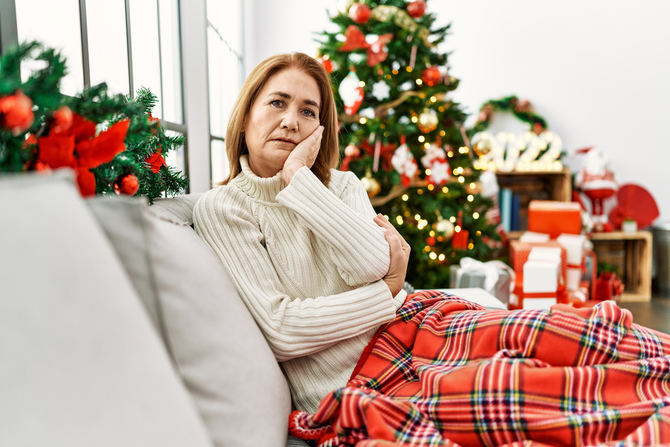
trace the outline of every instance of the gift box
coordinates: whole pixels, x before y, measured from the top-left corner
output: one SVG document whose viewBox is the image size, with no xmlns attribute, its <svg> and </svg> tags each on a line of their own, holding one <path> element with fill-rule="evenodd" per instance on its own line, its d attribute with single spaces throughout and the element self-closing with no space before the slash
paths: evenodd
<svg viewBox="0 0 670 447">
<path fill-rule="evenodd" d="M 555 239 L 561 234 L 580 234 L 581 230 L 581 209 L 579 204 L 575 202 L 567 202 L 551 201 L 533 200 L 529 202 L 528 213 L 528 230 L 533 232 L 549 234 L 551 239 Z"/>
<path fill-rule="evenodd" d="M 460 260 L 460 265 L 450 265 L 450 288 L 466 288 L 477 287 L 485 290 L 493 295 L 505 304 L 509 302 L 510 294 L 513 284 L 513 279 L 514 273 L 509 266 L 500 261 L 481 262 L 471 258 L 465 257 Z"/>
<path fill-rule="evenodd" d="M 615 273 L 607 272 L 601 273 L 596 282 L 593 299 L 598 301 L 611 300 L 619 301 L 624 289 L 624 286 L 621 280 Z"/>
<path fill-rule="evenodd" d="M 561 268 L 561 250 L 556 247 L 534 247 L 529 254 L 528 259 L 524 264 L 523 269 L 522 291 L 525 295 L 531 293 L 551 293 L 555 294 L 558 289 L 559 283 L 559 276 Z"/>
<path fill-rule="evenodd" d="M 566 262 L 566 252 L 564 247 L 556 241 L 538 242 L 525 242 L 517 240 L 510 242 L 510 256 L 513 269 L 515 273 L 515 281 L 513 293 L 510 297 L 508 309 L 547 309 L 555 303 L 567 303 L 567 296 L 565 286 Z M 544 249 L 535 251 L 530 260 L 534 263 L 539 262 L 551 262 L 552 258 L 554 267 L 559 259 L 557 266 L 558 273 L 556 283 L 556 288 L 548 292 L 532 292 L 524 291 L 524 281 L 526 277 L 524 273 L 524 267 L 531 257 L 531 251 L 538 248 Z M 529 277 L 531 282 L 526 284 L 527 290 L 546 290 L 552 287 L 554 282 L 550 280 L 549 286 L 533 285 L 532 273 Z"/>
<path fill-rule="evenodd" d="M 582 274 L 584 258 L 584 249 L 586 239 L 584 235 L 562 234 L 556 239 L 566 250 L 566 288 L 569 290 L 575 290 L 579 288 Z"/>
</svg>

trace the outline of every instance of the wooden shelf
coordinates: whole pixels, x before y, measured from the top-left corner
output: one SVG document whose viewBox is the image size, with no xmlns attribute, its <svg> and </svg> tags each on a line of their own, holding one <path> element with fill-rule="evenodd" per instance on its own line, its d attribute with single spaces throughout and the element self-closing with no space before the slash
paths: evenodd
<svg viewBox="0 0 670 447">
<path fill-rule="evenodd" d="M 615 265 L 621 269 L 622 280 L 624 284 L 624 292 L 621 298 L 622 302 L 651 301 L 652 240 L 652 234 L 646 230 L 632 233 L 618 232 L 593 233 L 589 236 L 594 245 L 597 259 L 609 261 L 608 257 L 614 253 Z"/>
<path fill-rule="evenodd" d="M 517 222 L 512 233 L 521 234 L 527 227 L 528 207 L 531 200 L 548 200 L 568 202 L 572 199 L 571 172 L 566 167 L 561 171 L 527 171 L 497 172 L 496 176 L 500 190 L 509 189 L 513 195 L 518 196 L 518 210 L 510 209 L 513 214 L 512 220 Z M 503 204 L 500 203 L 501 216 L 504 220 Z M 518 235 L 510 238 L 518 238 Z"/>
</svg>

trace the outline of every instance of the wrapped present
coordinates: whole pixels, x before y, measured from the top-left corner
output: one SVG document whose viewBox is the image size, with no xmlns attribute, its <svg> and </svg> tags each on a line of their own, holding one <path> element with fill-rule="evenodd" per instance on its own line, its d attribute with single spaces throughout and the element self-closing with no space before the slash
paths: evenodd
<svg viewBox="0 0 670 447">
<path fill-rule="evenodd" d="M 517 240 L 510 242 L 510 256 L 515 275 L 515 281 L 513 293 L 510 297 L 508 309 L 537 308 L 547 309 L 554 303 L 567 303 L 567 295 L 565 287 L 566 261 L 566 255 L 565 248 L 556 241 L 538 242 L 524 242 Z M 524 291 L 524 281 L 526 277 L 524 273 L 524 267 L 531 256 L 531 251 L 535 248 L 553 249 L 548 251 L 543 250 L 535 251 L 531 261 L 540 263 L 544 259 L 553 259 L 556 265 L 556 257 L 559 253 L 560 261 L 558 265 L 557 285 L 555 289 L 549 292 L 532 292 Z M 550 287 L 540 285 L 532 286 L 538 282 L 530 278 L 530 283 L 525 284 L 532 290 L 540 289 L 545 290 Z"/>
<path fill-rule="evenodd" d="M 561 234 L 580 234 L 581 230 L 581 209 L 579 204 L 575 202 L 567 202 L 551 201 L 533 200 L 529 202 L 528 213 L 528 230 L 534 232 L 549 234 L 551 239 L 555 239 Z"/>
<path fill-rule="evenodd" d="M 523 281 L 523 267 L 527 260 L 532 249 L 537 247 L 558 248 L 561 252 L 561 256 L 560 277 L 563 284 L 566 273 L 566 265 L 567 265 L 565 248 L 562 245 L 555 241 L 539 242 L 523 242 L 519 240 L 510 241 L 510 254 L 511 266 L 515 273 L 515 287 L 521 288 Z"/>
<path fill-rule="evenodd" d="M 514 283 L 513 279 L 514 273 L 510 266 L 500 261 L 481 262 L 472 258 L 465 257 L 460 260 L 460 265 L 450 265 L 450 287 L 455 288 L 463 288 L 478 287 L 485 290 L 493 295 L 505 304 L 509 301 L 510 293 Z"/>
<path fill-rule="evenodd" d="M 520 236 L 519 240 L 523 242 L 546 242 L 550 240 L 549 234 L 527 231 Z"/>
<path fill-rule="evenodd" d="M 616 274 L 611 272 L 602 272 L 596 281 L 593 299 L 598 301 L 611 300 L 619 301 L 624 289 L 624 286 L 620 278 L 618 278 Z"/>
<path fill-rule="evenodd" d="M 564 234 L 560 234 L 556 240 L 566 249 L 566 288 L 569 290 L 575 290 L 579 288 L 582 274 L 584 258 L 584 249 L 586 239 L 584 235 Z"/>
<path fill-rule="evenodd" d="M 523 267 L 523 273 L 522 288 L 524 295 L 530 293 L 556 293 L 559 286 L 559 276 L 561 269 L 561 250 L 556 247 L 533 247 L 528 258 Z"/>
</svg>

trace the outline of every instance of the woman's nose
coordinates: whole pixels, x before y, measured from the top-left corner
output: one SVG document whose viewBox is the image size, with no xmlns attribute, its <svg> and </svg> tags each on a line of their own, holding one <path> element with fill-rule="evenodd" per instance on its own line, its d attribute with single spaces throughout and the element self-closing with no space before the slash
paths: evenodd
<svg viewBox="0 0 670 447">
<path fill-rule="evenodd" d="M 291 110 L 287 110 L 282 118 L 281 128 L 286 129 L 290 131 L 296 131 L 298 128 L 298 119 L 297 112 Z"/>
</svg>

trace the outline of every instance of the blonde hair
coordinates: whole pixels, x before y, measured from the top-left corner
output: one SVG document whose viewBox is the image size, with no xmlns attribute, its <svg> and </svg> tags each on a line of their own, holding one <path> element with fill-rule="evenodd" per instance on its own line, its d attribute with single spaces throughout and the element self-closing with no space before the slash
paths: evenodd
<svg viewBox="0 0 670 447">
<path fill-rule="evenodd" d="M 241 172 L 240 155 L 248 153 L 243 132 L 245 119 L 260 92 L 269 78 L 284 69 L 295 68 L 302 71 L 313 78 L 317 83 L 321 97 L 321 104 L 319 116 L 320 122 L 324 129 L 319 152 L 311 170 L 324 185 L 328 185 L 330 178 L 330 169 L 336 167 L 339 161 L 338 132 L 337 112 L 331 88 L 330 79 L 328 74 L 318 61 L 303 53 L 293 53 L 276 55 L 265 60 L 255 67 L 243 84 L 231 114 L 226 133 L 226 149 L 230 170 L 228 178 L 221 183 L 226 184 Z"/>
</svg>

